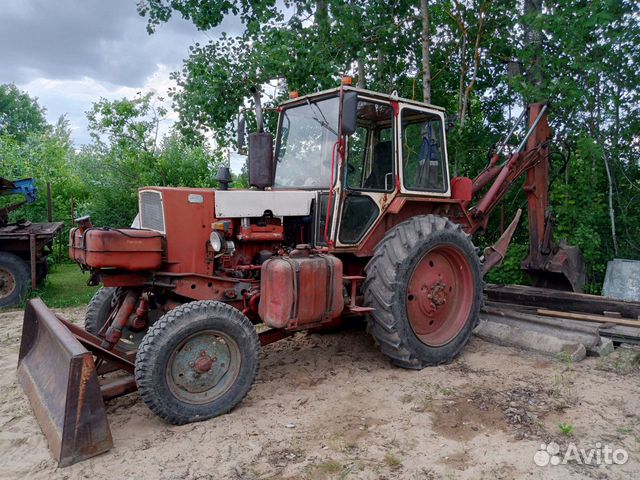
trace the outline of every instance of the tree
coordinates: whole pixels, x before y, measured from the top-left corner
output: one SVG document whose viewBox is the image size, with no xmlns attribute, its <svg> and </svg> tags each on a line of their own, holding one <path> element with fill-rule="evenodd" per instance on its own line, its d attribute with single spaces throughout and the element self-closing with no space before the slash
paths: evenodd
<svg viewBox="0 0 640 480">
<path fill-rule="evenodd" d="M 47 129 L 47 123 L 45 117 L 45 109 L 39 105 L 37 99 L 30 97 L 27 93 L 20 90 L 13 84 L 4 84 L 0 86 L 0 135 L 9 135 L 21 142 L 25 141 L 28 135 L 42 133 Z"/>
<path fill-rule="evenodd" d="M 123 99 L 111 101 L 104 98 L 93 104 L 92 109 L 87 112 L 88 126 L 90 134 L 97 144 L 104 144 L 105 140 L 109 142 L 114 147 L 139 150 L 148 154 L 152 154 L 157 150 L 159 125 L 166 115 L 166 108 L 156 105 L 153 93 L 139 94 L 134 99 Z M 162 102 L 162 97 L 157 100 Z"/>
<path fill-rule="evenodd" d="M 159 24 L 166 22 L 171 18 L 175 10 L 184 18 L 190 20 L 201 30 L 211 29 L 219 25 L 227 15 L 239 16 L 245 24 L 259 23 L 271 19 L 275 11 L 275 0 L 252 1 L 248 0 L 139 0 L 138 5 L 139 14 L 148 18 L 147 31 L 152 34 Z"/>
<path fill-rule="evenodd" d="M 70 225 L 71 211 L 71 196 L 75 195 L 77 199 L 83 199 L 86 193 L 85 187 L 81 181 L 74 163 L 75 153 L 70 137 L 70 129 L 65 119 L 61 118 L 55 126 L 46 128 L 44 133 L 31 133 L 22 141 L 8 134 L 0 135 L 0 157 L 2 166 L 1 175 L 11 180 L 30 177 L 34 178 L 39 195 L 36 203 L 25 205 L 10 215 L 10 220 L 25 219 L 36 222 L 44 221 L 47 217 L 47 205 L 46 186 L 49 182 L 52 188 L 53 210 L 53 218 L 57 221 L 64 221 L 67 229 Z M 12 203 L 17 199 L 9 197 L 3 197 L 8 203 Z"/>
<path fill-rule="evenodd" d="M 78 206 L 80 211 L 91 214 L 97 224 L 122 227 L 130 224 L 137 212 L 137 192 L 140 187 L 152 185 L 165 186 L 212 187 L 216 167 L 223 160 L 220 152 L 213 154 L 201 139 L 186 138 L 177 131 L 170 132 L 167 136 L 160 138 L 158 129 L 166 114 L 166 110 L 158 104 L 162 100 L 149 93 L 129 99 L 125 98 L 114 100 L 101 99 L 87 112 L 88 124 L 93 143 L 87 146 L 77 155 L 76 164 L 83 181 L 91 191 L 91 196 Z"/>
</svg>

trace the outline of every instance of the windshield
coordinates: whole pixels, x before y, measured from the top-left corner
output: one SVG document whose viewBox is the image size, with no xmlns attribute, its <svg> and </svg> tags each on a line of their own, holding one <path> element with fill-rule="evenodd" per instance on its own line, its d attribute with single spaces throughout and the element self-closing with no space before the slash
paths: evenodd
<svg viewBox="0 0 640 480">
<path fill-rule="evenodd" d="M 279 133 L 274 188 L 329 188 L 331 179 L 331 170 L 332 152 L 338 137 L 338 121 L 339 97 L 335 97 L 315 102 L 308 100 L 306 104 L 285 108 L 281 114 L 281 123 Z"/>
</svg>

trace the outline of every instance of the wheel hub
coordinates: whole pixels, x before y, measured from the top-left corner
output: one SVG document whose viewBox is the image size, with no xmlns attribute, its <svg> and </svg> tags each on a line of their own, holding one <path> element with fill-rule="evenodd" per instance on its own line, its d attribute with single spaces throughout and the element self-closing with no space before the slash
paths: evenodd
<svg viewBox="0 0 640 480">
<path fill-rule="evenodd" d="M 421 288 L 421 294 L 418 299 L 420 309 L 424 315 L 431 317 L 436 314 L 439 308 L 447 302 L 448 298 L 446 289 L 447 285 L 440 279 L 430 285 L 424 284 Z"/>
<path fill-rule="evenodd" d="M 15 278 L 11 272 L 3 268 L 0 268 L 0 298 L 5 298 L 12 294 L 16 287 L 16 283 Z"/>
<path fill-rule="evenodd" d="M 210 371 L 212 367 L 216 357 L 209 357 L 206 353 L 202 352 L 200 357 L 196 360 L 194 368 L 196 372 L 202 374 Z"/>
<path fill-rule="evenodd" d="M 444 345 L 453 339 L 463 327 L 468 317 L 473 298 L 473 281 L 468 260 L 461 251 L 451 245 L 440 245 L 427 252 L 416 265 L 407 285 L 406 307 L 408 319 L 415 334 L 424 343 L 431 346 Z"/>
<path fill-rule="evenodd" d="M 211 332 L 206 332 L 189 337 L 176 349 L 172 355 L 167 373 L 170 387 L 177 395 L 193 403 L 207 402 L 223 393 L 228 387 L 237 372 L 239 357 L 237 349 L 225 335 Z"/>
</svg>

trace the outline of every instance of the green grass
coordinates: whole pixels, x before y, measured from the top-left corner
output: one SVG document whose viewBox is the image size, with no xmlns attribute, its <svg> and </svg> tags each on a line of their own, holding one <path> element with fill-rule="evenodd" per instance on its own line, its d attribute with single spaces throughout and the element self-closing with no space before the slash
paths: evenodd
<svg viewBox="0 0 640 480">
<path fill-rule="evenodd" d="M 86 306 L 99 287 L 89 287 L 86 283 L 89 277 L 87 273 L 82 273 L 78 265 L 70 263 L 57 263 L 50 267 L 49 273 L 42 285 L 39 286 L 38 290 L 32 292 L 30 297 L 40 297 L 50 307 L 58 308 L 71 307 Z"/>
<path fill-rule="evenodd" d="M 560 433 L 565 436 L 571 436 L 573 432 L 574 428 L 575 427 L 571 424 L 567 422 L 563 422 L 563 423 L 558 424 L 559 430 L 560 428 Z"/>
</svg>

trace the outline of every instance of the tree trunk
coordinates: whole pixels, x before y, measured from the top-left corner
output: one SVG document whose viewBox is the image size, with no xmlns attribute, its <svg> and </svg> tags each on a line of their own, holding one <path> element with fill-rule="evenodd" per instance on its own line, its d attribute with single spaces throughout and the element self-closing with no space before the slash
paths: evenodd
<svg viewBox="0 0 640 480">
<path fill-rule="evenodd" d="M 427 103 L 431 103 L 431 74 L 430 51 L 430 21 L 429 4 L 428 0 L 421 0 L 420 3 L 422 15 L 422 59 L 423 81 L 423 101 Z"/>
<path fill-rule="evenodd" d="M 316 9 L 315 14 L 314 21 L 316 25 L 320 25 L 326 22 L 327 18 L 327 8 L 324 0 L 316 0 Z"/>
<path fill-rule="evenodd" d="M 475 84 L 480 63 L 480 43 L 486 12 L 485 8 L 488 2 L 484 1 L 481 6 L 479 14 L 478 27 L 474 48 L 474 60 L 472 77 L 464 92 L 462 104 L 462 109 L 460 113 L 460 124 L 463 125 L 465 121 L 468 110 L 468 106 L 471 92 Z"/>
<path fill-rule="evenodd" d="M 467 33 L 465 29 L 461 33 L 460 57 L 461 59 L 460 67 L 459 84 L 459 104 L 458 113 L 460 122 L 463 123 L 462 117 L 462 113 L 464 97 L 464 89 L 466 73 L 466 53 Z"/>
<path fill-rule="evenodd" d="M 608 204 L 612 239 L 614 250 L 615 255 L 618 256 L 618 245 L 616 229 L 616 223 L 614 206 L 613 199 L 614 192 L 613 191 L 613 181 L 608 158 L 604 145 L 600 145 L 603 149 L 602 153 L 607 176 L 608 180 Z"/>
<path fill-rule="evenodd" d="M 530 85 L 535 88 L 532 98 L 528 99 L 530 103 L 542 101 L 542 87 L 543 83 L 542 60 L 542 31 L 536 26 L 532 25 L 533 17 L 542 14 L 543 0 L 524 0 L 524 14 L 527 19 L 522 21 L 522 26 L 524 34 L 523 42 L 525 51 L 529 52 L 531 57 L 526 77 Z"/>
<path fill-rule="evenodd" d="M 595 101 L 590 113 L 591 121 L 589 126 L 592 138 L 596 141 L 602 152 L 602 157 L 607 177 L 608 187 L 608 211 L 610 222 L 611 236 L 614 249 L 614 254 L 618 256 L 618 242 L 616 228 L 616 222 L 614 204 L 614 182 L 609 159 L 607 147 L 602 134 L 603 122 L 601 118 L 601 80 L 599 75 L 596 80 L 594 93 Z M 593 160 L 592 168 L 595 168 L 595 154 Z"/>
<path fill-rule="evenodd" d="M 365 73 L 364 60 L 360 57 L 358 57 L 357 62 L 357 81 L 356 86 L 359 88 L 366 88 Z"/>
</svg>

